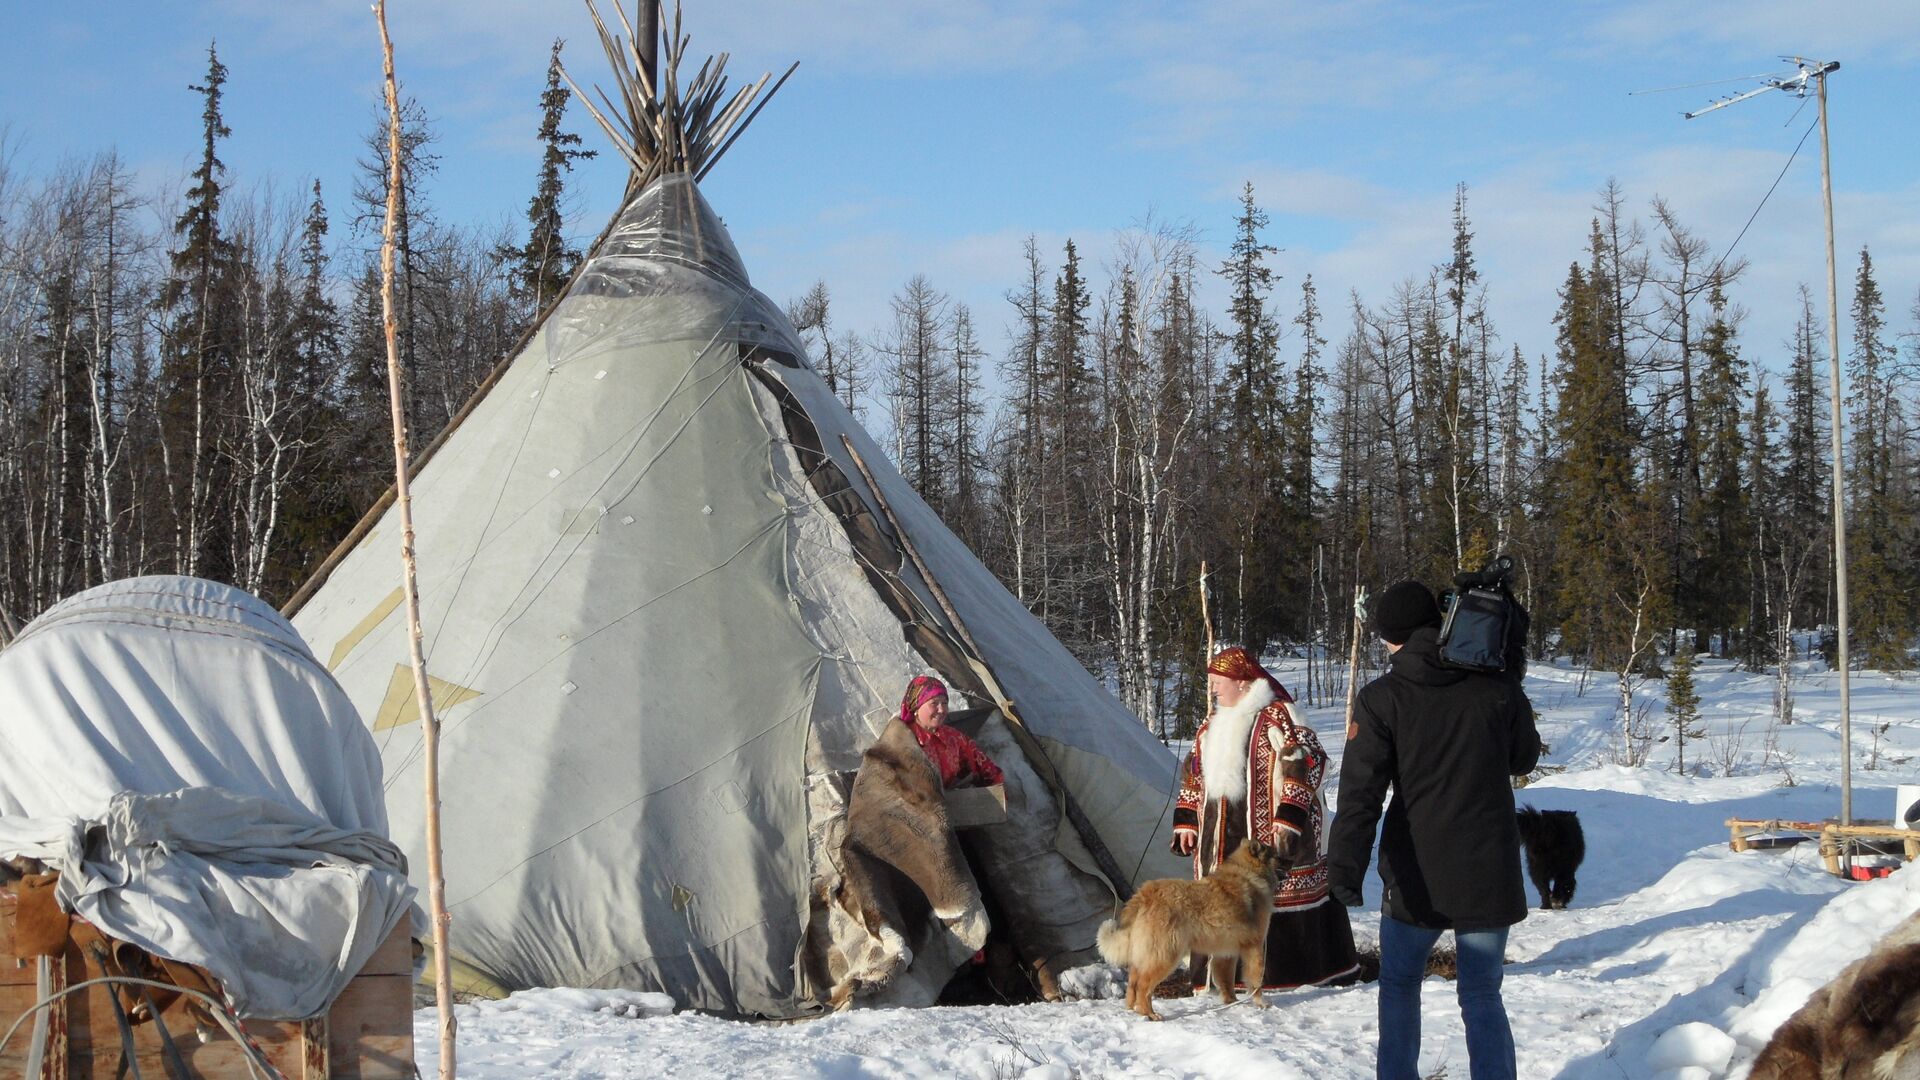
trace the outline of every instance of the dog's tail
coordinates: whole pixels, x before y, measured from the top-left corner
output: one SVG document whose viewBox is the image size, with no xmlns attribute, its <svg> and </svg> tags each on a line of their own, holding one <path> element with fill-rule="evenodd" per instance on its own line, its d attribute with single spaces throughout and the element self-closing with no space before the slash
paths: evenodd
<svg viewBox="0 0 1920 1080">
<path fill-rule="evenodd" d="M 1522 804 L 1516 808 L 1516 822 L 1523 843 L 1531 841 L 1534 834 L 1539 830 L 1541 822 L 1541 813 L 1529 805 Z"/>
<path fill-rule="evenodd" d="M 1131 929 L 1118 921 L 1110 919 L 1102 924 L 1097 933 L 1097 943 L 1099 951 L 1108 963 L 1124 967 L 1130 965 Z"/>
</svg>

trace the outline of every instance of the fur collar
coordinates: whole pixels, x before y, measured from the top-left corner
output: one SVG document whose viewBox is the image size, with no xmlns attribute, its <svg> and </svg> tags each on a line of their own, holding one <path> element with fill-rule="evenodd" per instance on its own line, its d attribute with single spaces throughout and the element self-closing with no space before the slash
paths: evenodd
<svg viewBox="0 0 1920 1080">
<path fill-rule="evenodd" d="M 1199 736 L 1202 769 L 1208 799 L 1228 798 L 1231 802 L 1243 800 L 1246 792 L 1248 746 L 1254 723 L 1260 713 L 1275 701 L 1275 693 L 1265 680 L 1256 680 L 1239 703 L 1231 707 L 1223 707 L 1213 716 Z"/>
</svg>

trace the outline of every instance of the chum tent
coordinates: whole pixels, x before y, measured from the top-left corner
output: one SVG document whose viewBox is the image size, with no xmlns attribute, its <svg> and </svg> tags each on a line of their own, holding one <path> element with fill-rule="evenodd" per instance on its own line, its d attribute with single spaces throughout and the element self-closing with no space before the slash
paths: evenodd
<svg viewBox="0 0 1920 1080">
<path fill-rule="evenodd" d="M 1167 851 L 1175 760 L 1032 616 L 918 498 L 816 371 L 780 308 L 752 287 L 745 266 L 693 176 L 711 163 L 717 135 L 694 132 L 692 159 L 667 162 L 639 150 L 649 126 L 719 110 L 657 104 L 623 67 L 633 117 L 618 137 L 635 168 L 636 187 L 563 296 L 416 468 L 411 486 L 430 683 L 442 728 L 440 788 L 452 951 L 469 988 L 620 987 L 669 992 L 680 1004 L 732 1015 L 794 1017 L 825 1008 L 825 951 L 850 952 L 861 932 L 831 910 L 851 779 L 916 673 L 937 673 L 973 711 L 977 739 L 1007 770 L 1007 822 L 978 831 L 972 867 L 1001 913 L 1056 969 L 1093 960 L 1095 930 L 1139 880 L 1185 873 Z M 398 514 L 378 506 L 288 608 L 364 716 L 381 751 L 395 840 L 424 867 L 419 723 L 396 573 Z M 901 928 L 911 967 L 863 1000 L 925 1005 L 972 952 L 923 926 Z"/>
</svg>

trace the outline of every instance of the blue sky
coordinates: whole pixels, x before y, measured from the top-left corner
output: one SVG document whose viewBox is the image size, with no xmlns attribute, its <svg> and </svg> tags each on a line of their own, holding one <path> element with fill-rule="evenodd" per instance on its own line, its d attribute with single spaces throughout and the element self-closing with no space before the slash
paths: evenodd
<svg viewBox="0 0 1920 1080">
<path fill-rule="evenodd" d="M 1034 233 L 1051 259 L 1071 236 L 1095 264 L 1112 254 L 1115 234 L 1147 216 L 1194 223 L 1217 263 L 1243 181 L 1271 214 L 1282 313 L 1290 318 L 1302 276 L 1313 273 L 1338 342 L 1350 289 L 1372 304 L 1446 256 L 1454 184 L 1466 182 L 1481 271 L 1500 338 L 1534 356 L 1551 349 L 1555 291 L 1581 250 L 1598 188 L 1616 177 L 1636 213 L 1657 193 L 1718 252 L 1735 237 L 1815 114 L 1777 93 L 1687 122 L 1679 114 L 1753 81 L 1634 96 L 1630 91 L 1786 70 L 1785 52 L 1842 60 L 1832 83 L 1833 149 L 1843 314 L 1859 246 L 1871 245 L 1894 330 L 1909 331 L 1920 271 L 1920 147 L 1911 102 L 1920 86 L 1920 4 L 1896 0 L 1820 5 L 1776 0 L 1519 4 L 1201 0 L 1191 3 L 734 0 L 687 5 L 693 54 L 729 49 L 735 82 L 799 59 L 802 67 L 705 185 L 763 291 L 784 302 L 819 277 L 830 283 L 841 327 L 877 329 L 891 293 L 917 271 L 973 308 L 988 345 L 1000 348 L 1024 236 Z M 41 174 L 65 157 L 114 148 L 158 191 L 181 192 L 198 140 L 198 82 L 213 37 L 228 68 L 224 157 L 234 182 L 296 194 L 318 176 L 339 223 L 379 90 L 374 20 L 361 0 L 206 0 L 202 3 L 30 5 L 13 0 L 0 46 L 0 119 L 16 172 Z M 537 100 L 550 41 L 564 36 L 575 76 L 601 80 L 605 63 L 579 0 L 391 0 L 401 78 L 435 121 L 441 164 L 430 197 L 449 222 L 519 222 L 537 168 Z M 1753 263 L 1734 300 L 1749 312 L 1742 340 L 1749 355 L 1778 355 L 1805 282 L 1824 303 L 1817 134 L 1801 153 L 1737 251 Z M 623 179 L 610 153 L 574 174 L 576 232 L 590 239 L 611 211 Z M 597 146 L 600 133 L 576 106 L 570 126 Z"/>
</svg>

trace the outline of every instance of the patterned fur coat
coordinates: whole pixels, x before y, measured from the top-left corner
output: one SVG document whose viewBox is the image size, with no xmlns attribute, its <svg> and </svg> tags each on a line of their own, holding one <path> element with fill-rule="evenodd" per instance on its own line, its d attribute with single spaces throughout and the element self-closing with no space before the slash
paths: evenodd
<svg viewBox="0 0 1920 1080">
<path fill-rule="evenodd" d="M 1290 697 L 1279 696 L 1266 682 L 1254 682 L 1239 705 L 1220 709 L 1200 730 L 1181 774 L 1182 783 L 1173 818 L 1176 842 L 1183 834 L 1198 836 L 1193 872 L 1196 879 L 1211 871 L 1239 840 L 1249 836 L 1263 843 L 1297 852 L 1297 861 L 1273 894 L 1276 913 L 1313 907 L 1327 900 L 1328 874 L 1324 852 L 1325 809 L 1320 794 L 1328 759 L 1315 733 L 1298 719 Z"/>
</svg>

